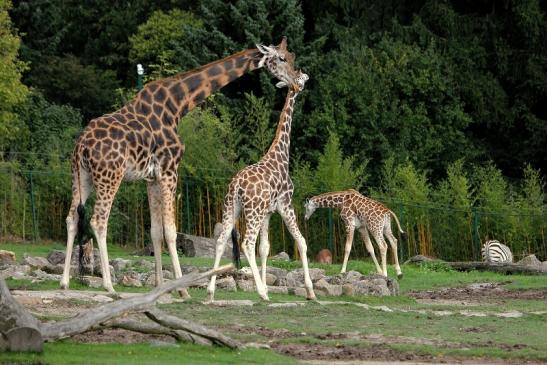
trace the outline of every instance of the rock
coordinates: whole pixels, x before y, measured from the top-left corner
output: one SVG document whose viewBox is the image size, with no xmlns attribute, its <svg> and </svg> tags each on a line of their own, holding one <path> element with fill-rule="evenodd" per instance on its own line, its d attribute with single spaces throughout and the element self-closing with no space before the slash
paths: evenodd
<svg viewBox="0 0 547 365">
<path fill-rule="evenodd" d="M 399 289 L 398 282 L 395 280 L 377 274 L 373 275 L 366 276 L 361 280 L 348 285 L 352 285 L 353 289 L 353 294 L 355 295 L 359 294 L 364 295 L 387 296 L 399 294 Z M 349 287 L 345 287 L 348 293 L 352 291 Z"/>
<path fill-rule="evenodd" d="M 245 292 L 251 292 L 256 291 L 255 287 L 255 283 L 254 280 L 237 280 L 236 282 L 238 289 L 239 289 Z"/>
<path fill-rule="evenodd" d="M 199 272 L 199 269 L 193 266 L 189 265 L 181 265 L 181 269 L 182 275 L 190 274 L 191 273 L 195 272 Z"/>
<path fill-rule="evenodd" d="M 518 260 L 517 264 L 530 266 L 535 267 L 542 267 L 542 263 L 539 259 L 538 261 L 537 257 L 533 254 L 525 257 L 519 261 Z"/>
<path fill-rule="evenodd" d="M 209 257 L 214 258 L 216 254 L 216 241 L 215 239 L 203 237 L 180 233 L 177 233 L 177 250 L 181 252 L 188 257 Z M 228 258 L 232 258 L 232 244 L 231 239 L 228 239 L 222 257 Z"/>
<path fill-rule="evenodd" d="M 301 287 L 296 287 L 298 288 L 291 288 L 289 289 L 289 293 L 297 296 L 303 297 L 307 297 L 307 292 L 305 288 Z"/>
<path fill-rule="evenodd" d="M 350 272 L 343 273 L 328 277 L 326 277 L 327 282 L 333 285 L 342 285 L 351 283 L 359 281 L 363 279 L 364 275 L 356 271 L 348 271 Z"/>
<path fill-rule="evenodd" d="M 275 267 L 271 267 L 269 265 L 266 269 L 266 272 L 275 275 L 278 279 L 282 278 L 286 278 L 288 272 L 287 270 Z"/>
<path fill-rule="evenodd" d="M 277 277 L 273 274 L 266 272 L 266 285 L 270 286 L 274 285 L 277 280 Z"/>
<path fill-rule="evenodd" d="M 19 280 L 22 279 L 30 279 L 29 275 L 31 271 L 31 267 L 28 265 L 10 265 L 12 266 L 7 266 L 5 269 L 0 271 L 0 275 L 4 277 L 5 279 L 10 278 Z"/>
<path fill-rule="evenodd" d="M 60 281 L 61 277 L 61 275 L 57 274 L 50 274 L 46 272 L 39 269 L 37 270 L 36 270 L 31 274 L 37 279 L 41 281 L 41 280 L 45 280 Z"/>
<path fill-rule="evenodd" d="M 342 286 L 342 293 L 345 295 L 352 296 L 356 293 L 354 293 L 354 289 L 352 284 L 345 284 L 343 285 Z"/>
<path fill-rule="evenodd" d="M 0 266 L 7 265 L 12 265 L 16 263 L 16 257 L 15 253 L 11 251 L 1 250 L 0 251 Z"/>
<path fill-rule="evenodd" d="M 65 258 L 65 252 L 57 250 L 53 250 L 48 254 L 47 259 L 52 265 L 64 264 Z"/>
<path fill-rule="evenodd" d="M 276 255 L 271 257 L 272 260 L 286 261 L 290 261 L 290 258 L 288 254 L 284 252 L 281 252 Z"/>
<path fill-rule="evenodd" d="M 125 275 L 123 275 L 119 281 L 119 284 L 129 287 L 142 287 L 142 284 L 140 280 L 139 279 L 127 274 Z"/>
<path fill-rule="evenodd" d="M 224 290 L 231 291 L 237 291 L 237 285 L 235 279 L 231 276 L 227 276 L 222 278 L 217 279 L 216 284 L 217 287 Z"/>
<path fill-rule="evenodd" d="M 116 272 L 119 272 L 131 266 L 133 261 L 121 258 L 116 258 L 112 260 L 111 259 L 110 263 L 113 267 Z"/>
<path fill-rule="evenodd" d="M 50 264 L 45 267 L 42 270 L 46 272 L 46 273 L 53 274 L 61 275 L 62 274 L 64 270 L 64 266 L 63 264 L 59 264 L 53 265 L 54 264 Z M 77 268 L 74 265 L 73 269 L 75 274 L 77 272 Z M 72 273 L 72 269 L 71 267 L 71 271 Z"/>
<path fill-rule="evenodd" d="M 268 286 L 268 293 L 283 294 L 288 294 L 288 288 L 285 286 Z"/>
<path fill-rule="evenodd" d="M 317 289 L 316 293 L 320 293 L 324 295 L 334 296 L 338 296 L 342 295 L 342 286 L 340 285 L 332 285 L 327 282 L 323 277 L 322 279 L 321 279 L 314 283 L 314 289 Z"/>
<path fill-rule="evenodd" d="M 299 269 L 291 271 L 287 274 L 286 281 L 286 285 L 290 287 L 300 287 L 304 286 L 304 274 L 303 269 Z M 314 268 L 310 268 L 309 271 L 312 282 L 314 282 L 324 277 L 325 277 L 325 270 L 321 269 Z"/>
<path fill-rule="evenodd" d="M 46 258 L 42 257 L 36 257 L 24 255 L 23 262 L 23 264 L 29 265 L 32 268 L 42 269 L 50 265 L 50 263 Z"/>
<path fill-rule="evenodd" d="M 134 266 L 142 267 L 143 268 L 151 271 L 155 269 L 155 263 L 151 261 L 143 259 L 140 260 L 134 263 Z"/>
<path fill-rule="evenodd" d="M 103 283 L 102 278 L 91 276 L 83 276 L 81 280 L 82 284 L 92 288 L 102 288 Z"/>
<path fill-rule="evenodd" d="M 167 270 L 162 270 L 163 278 L 169 280 L 175 279 L 174 278 L 174 276 L 172 272 Z"/>
</svg>

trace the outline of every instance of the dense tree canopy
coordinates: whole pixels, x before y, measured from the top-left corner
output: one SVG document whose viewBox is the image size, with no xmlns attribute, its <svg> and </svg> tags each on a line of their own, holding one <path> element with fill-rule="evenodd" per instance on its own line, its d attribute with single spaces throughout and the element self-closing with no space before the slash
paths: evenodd
<svg viewBox="0 0 547 365">
<path fill-rule="evenodd" d="M 434 0 L 398 1 L 372 0 L 221 0 L 121 1 L 103 0 L 79 2 L 56 0 L 18 1 L 0 0 L 0 173 L 0 188 L 5 187 L 1 233 L 23 235 L 28 231 L 28 201 L 16 194 L 29 170 L 47 170 L 49 180 L 34 181 L 35 189 L 44 188 L 38 196 L 61 218 L 70 195 L 69 157 L 77 135 L 90 119 L 117 109 L 136 93 L 136 63 L 145 65 L 145 82 L 184 71 L 261 43 L 276 44 L 287 35 L 289 49 L 296 54 L 298 66 L 311 76 L 295 105 L 291 144 L 292 171 L 297 211 L 307 195 L 352 187 L 385 200 L 397 209 L 414 239 L 407 245 L 430 253 L 432 237 L 454 237 L 462 244 L 445 250 L 446 257 L 476 256 L 477 235 L 501 234 L 529 250 L 544 244 L 545 170 L 547 163 L 547 36 L 546 3 L 540 0 L 474 1 Z M 219 218 L 226 183 L 237 169 L 258 159 L 270 145 L 287 90 L 276 89 L 269 73 L 259 70 L 236 80 L 180 121 L 179 132 L 187 148 L 180 169 L 184 184 L 186 219 L 176 218 L 189 230 L 197 226 L 195 233 L 205 234 Z M 144 241 L 145 190 L 141 185 L 124 186 L 111 216 L 112 234 Z M 426 211 L 432 203 L 452 209 L 452 215 L 443 217 L 439 210 Z M 59 225 L 44 224 L 54 237 L 65 232 L 61 219 Z M 16 179 L 4 172 L 15 167 L 21 172 Z M 176 212 L 183 210 L 180 185 Z M 471 231 L 469 222 L 478 225 L 482 216 L 482 226 Z M 191 224 L 190 210 L 200 216 Z M 499 212 L 521 211 L 519 216 Z"/>
</svg>

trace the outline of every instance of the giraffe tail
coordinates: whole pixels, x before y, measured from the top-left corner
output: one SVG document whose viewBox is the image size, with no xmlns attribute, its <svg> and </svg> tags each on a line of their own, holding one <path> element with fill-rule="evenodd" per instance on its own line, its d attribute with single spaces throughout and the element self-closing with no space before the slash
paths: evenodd
<svg viewBox="0 0 547 365">
<path fill-rule="evenodd" d="M 237 231 L 234 227 L 231 232 L 232 246 L 233 262 L 237 269 L 241 269 L 240 254 L 240 249 L 238 241 L 238 233 Z"/>
<path fill-rule="evenodd" d="M 406 241 L 408 237 L 407 233 L 402 230 L 400 224 L 400 223 L 397 217 L 394 212 L 390 210 L 390 214 L 392 215 L 396 222 L 400 233 L 401 239 L 404 241 Z"/>
<path fill-rule="evenodd" d="M 83 204 L 79 204 L 77 208 L 78 217 L 77 232 L 77 240 L 79 248 L 79 257 L 78 264 L 79 274 L 80 278 L 84 275 L 84 246 L 86 227 L 85 208 Z"/>
</svg>

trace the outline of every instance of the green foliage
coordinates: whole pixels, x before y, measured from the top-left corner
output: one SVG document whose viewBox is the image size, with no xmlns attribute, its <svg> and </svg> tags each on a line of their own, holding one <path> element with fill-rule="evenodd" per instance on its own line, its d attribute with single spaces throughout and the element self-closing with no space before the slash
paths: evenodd
<svg viewBox="0 0 547 365">
<path fill-rule="evenodd" d="M 361 181 L 365 168 L 367 164 L 367 160 L 363 160 L 359 166 L 355 167 L 354 157 L 344 158 L 339 139 L 335 132 L 330 132 L 328 140 L 324 148 L 323 154 L 319 156 L 318 164 L 315 175 L 316 183 L 316 189 L 321 192 L 336 191 L 348 189 L 352 188 L 358 190 L 361 186 Z"/>
<path fill-rule="evenodd" d="M 192 68 L 199 65 L 198 61 L 193 57 L 189 59 L 180 59 L 180 49 L 192 50 L 194 48 L 193 39 L 188 36 L 192 32 L 203 28 L 203 22 L 192 13 L 178 9 L 173 9 L 165 14 L 161 9 L 151 14 L 147 21 L 139 26 L 137 32 L 129 38 L 130 46 L 129 59 L 132 64 L 142 63 L 144 65 L 169 63 L 178 65 L 182 70 Z"/>
<path fill-rule="evenodd" d="M 231 177 L 234 172 L 235 153 L 226 142 L 232 138 L 232 127 L 228 120 L 218 117 L 215 113 L 215 109 L 211 107 L 209 108 L 197 108 L 193 110 L 184 118 L 179 129 L 179 134 L 185 145 L 185 154 L 181 164 L 186 173 L 206 180 L 208 182 L 218 184 L 218 180 L 224 182 Z"/>
<path fill-rule="evenodd" d="M 257 97 L 252 93 L 245 93 L 244 108 L 241 116 L 240 115 L 236 124 L 242 131 L 240 142 L 243 145 L 239 154 L 247 164 L 251 164 L 257 162 L 267 151 L 273 140 L 278 122 L 274 125 L 270 122 L 271 118 L 271 104 L 263 97 Z"/>
<path fill-rule="evenodd" d="M 26 86 L 21 83 L 21 73 L 26 70 L 27 64 L 18 59 L 18 53 L 20 44 L 20 40 L 13 28 L 8 12 L 12 5 L 10 0 L 0 0 L 0 106 L 0 151 L 4 150 L 7 144 L 12 141 L 21 133 L 23 128 L 18 117 L 14 111 L 14 108 L 25 99 L 28 91 Z"/>
<path fill-rule="evenodd" d="M 445 262 L 440 260 L 437 260 L 433 261 L 426 261 L 419 264 L 421 270 L 427 273 L 434 272 L 454 272 L 455 270 Z"/>
</svg>

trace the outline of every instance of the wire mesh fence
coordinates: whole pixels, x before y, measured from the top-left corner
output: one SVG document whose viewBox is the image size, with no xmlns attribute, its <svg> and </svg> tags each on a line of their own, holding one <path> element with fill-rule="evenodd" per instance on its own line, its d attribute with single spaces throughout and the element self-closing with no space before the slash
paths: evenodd
<svg viewBox="0 0 547 365">
<path fill-rule="evenodd" d="M 543 260 L 547 260 L 547 245 L 545 239 L 545 213 L 543 207 L 535 209 L 508 209 L 497 211 L 487 210 L 480 207 L 462 209 L 434 204 L 418 204 L 408 201 L 398 201 L 386 196 L 372 196 L 394 211 L 408 235 L 406 242 L 399 239 L 400 261 L 417 254 L 427 255 L 449 260 L 480 260 L 480 247 L 486 239 L 496 239 L 508 245 L 517 259 L 531 253 Z M 71 200 L 71 175 L 65 171 L 35 171 L 2 167 L 0 171 L 0 236 L 5 238 L 10 236 L 30 240 L 47 240 L 64 241 L 66 237 L 65 219 Z M 221 179 L 210 181 L 180 174 L 176 198 L 176 222 L 179 231 L 200 236 L 212 237 L 215 223 L 221 221 L 224 196 L 228 182 Z M 150 222 L 146 187 L 143 182 L 123 183 L 113 205 L 108 228 L 108 242 L 140 249 L 150 242 L 149 232 Z M 342 259 L 345 242 L 345 232 L 336 210 L 323 209 L 316 212 L 308 222 L 303 219 L 303 202 L 294 201 L 298 215 L 299 225 L 308 243 L 308 252 L 312 255 L 326 247 L 330 248 L 336 260 Z M 271 253 L 284 251 L 296 258 L 297 252 L 293 241 L 278 215 L 273 215 L 270 225 Z M 367 256 L 363 241 L 356 235 L 351 256 L 356 258 Z M 93 194 L 85 205 L 90 214 L 94 199 Z M 238 225 L 239 231 L 244 231 L 245 222 L 241 221 Z"/>
</svg>

